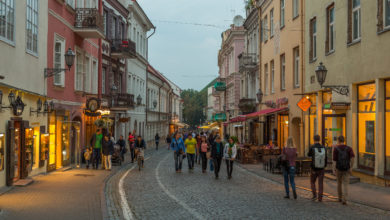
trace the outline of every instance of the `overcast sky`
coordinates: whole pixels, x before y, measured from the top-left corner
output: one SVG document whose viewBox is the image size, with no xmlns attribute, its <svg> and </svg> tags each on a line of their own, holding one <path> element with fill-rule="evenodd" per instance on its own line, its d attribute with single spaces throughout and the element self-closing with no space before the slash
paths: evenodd
<svg viewBox="0 0 390 220">
<path fill-rule="evenodd" d="M 212 80 L 218 76 L 218 67 L 217 56 L 221 41 L 221 33 L 228 28 L 232 22 L 234 15 L 241 15 L 244 17 L 245 12 L 243 0 L 138 0 L 138 2 L 156 27 L 156 33 L 149 40 L 149 63 L 165 75 L 183 89 L 194 88 L 192 89 L 200 90 Z M 211 25 L 215 25 L 216 27 L 186 24 L 179 23 L 191 23 Z"/>
</svg>

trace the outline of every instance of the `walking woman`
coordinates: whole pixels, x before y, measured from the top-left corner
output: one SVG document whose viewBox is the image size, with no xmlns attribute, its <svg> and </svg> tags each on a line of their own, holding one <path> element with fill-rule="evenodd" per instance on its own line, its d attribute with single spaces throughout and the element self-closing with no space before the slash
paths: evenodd
<svg viewBox="0 0 390 220">
<path fill-rule="evenodd" d="M 155 138 L 156 150 L 158 150 L 158 147 L 160 138 L 158 133 L 156 133 Z"/>
<path fill-rule="evenodd" d="M 208 142 L 209 146 L 212 146 L 214 144 L 216 137 L 217 134 L 215 133 L 217 133 L 214 129 L 210 134 L 208 138 Z M 214 169 L 213 162 L 212 158 L 210 158 L 210 171 L 213 171 Z"/>
<path fill-rule="evenodd" d="M 176 173 L 181 173 L 183 157 L 185 154 L 185 148 L 183 140 L 180 133 L 177 133 L 173 139 L 170 147 L 174 152 L 175 167 Z"/>
<path fill-rule="evenodd" d="M 223 144 L 221 141 L 221 137 L 219 136 L 217 136 L 215 141 L 211 148 L 211 158 L 213 159 L 214 167 L 215 178 L 218 179 L 219 177 L 219 173 L 223 156 L 224 154 L 224 149 Z"/>
<path fill-rule="evenodd" d="M 208 144 L 205 136 L 203 136 L 201 137 L 200 148 L 200 153 L 202 161 L 202 173 L 205 173 L 207 169 L 207 153 L 209 149 L 209 145 Z"/>
<path fill-rule="evenodd" d="M 237 154 L 237 148 L 235 143 L 233 139 L 231 137 L 228 139 L 228 143 L 225 145 L 224 152 L 224 157 L 226 161 L 227 169 L 228 179 L 231 179 L 232 178 L 233 164 Z"/>
<path fill-rule="evenodd" d="M 200 152 L 201 143 L 202 139 L 201 141 L 201 137 L 198 133 L 195 138 L 197 142 L 196 149 L 195 163 L 200 164 L 201 158 L 201 150 Z"/>
<path fill-rule="evenodd" d="M 282 154 L 283 172 L 284 180 L 286 195 L 284 198 L 288 199 L 290 198 L 289 193 L 289 182 L 290 182 L 293 192 L 294 199 L 298 199 L 297 198 L 295 183 L 294 178 L 296 170 L 296 164 L 297 150 L 294 144 L 293 138 L 291 136 L 287 139 L 287 143 L 285 148 L 283 149 Z"/>
</svg>

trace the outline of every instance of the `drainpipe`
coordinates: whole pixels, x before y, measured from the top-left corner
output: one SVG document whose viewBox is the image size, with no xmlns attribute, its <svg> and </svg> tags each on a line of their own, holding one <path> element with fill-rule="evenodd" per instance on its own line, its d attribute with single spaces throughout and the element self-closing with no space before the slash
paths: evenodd
<svg viewBox="0 0 390 220">
<path fill-rule="evenodd" d="M 258 8 L 258 24 L 260 28 L 260 33 L 258 33 L 258 41 L 259 43 L 258 48 L 259 60 L 258 58 L 259 70 L 258 68 L 259 74 L 259 90 L 262 90 L 262 76 L 261 78 L 262 72 L 261 73 L 262 67 L 261 69 L 262 65 L 261 61 L 262 55 L 262 46 L 261 35 L 262 31 L 261 18 L 262 14 L 261 12 L 263 3 L 261 3 Z M 262 137 L 260 137 L 259 138 L 259 143 L 264 143 L 264 129 L 265 123 L 262 123 L 262 128 L 259 133 L 260 133 L 260 136 L 261 136 L 262 133 Z M 261 111 L 261 104 L 259 101 L 259 111 Z M 259 116 L 259 121 L 261 121 L 261 117 L 263 116 Z"/>
<path fill-rule="evenodd" d="M 160 123 L 161 120 L 161 104 L 160 106 L 161 100 L 161 89 L 164 85 L 166 83 L 162 82 L 164 83 L 159 87 L 159 99 L 158 103 L 159 111 L 158 112 L 159 116 L 158 119 Z"/>
<path fill-rule="evenodd" d="M 153 27 L 153 31 L 147 38 L 147 40 L 149 40 L 150 37 L 154 35 L 156 31 L 156 27 Z M 148 51 L 147 49 L 146 58 L 148 61 Z M 147 42 L 148 45 L 148 41 Z"/>
<path fill-rule="evenodd" d="M 305 90 L 304 89 L 305 83 L 304 85 L 305 79 L 305 68 L 304 63 L 306 55 L 305 54 L 305 43 L 304 39 L 305 29 L 305 16 L 304 11 L 305 5 L 305 1 L 301 0 L 301 6 L 302 4 L 301 11 L 301 26 L 302 30 L 301 31 L 301 44 L 302 46 L 300 50 L 301 56 L 300 55 L 301 69 L 301 94 L 304 94 Z M 300 141 L 302 148 L 301 146 L 300 152 L 301 156 L 305 156 L 306 152 L 305 151 L 306 147 L 305 138 L 305 128 L 304 119 L 305 115 L 303 111 L 301 111 L 301 115 L 300 136 Z"/>
</svg>

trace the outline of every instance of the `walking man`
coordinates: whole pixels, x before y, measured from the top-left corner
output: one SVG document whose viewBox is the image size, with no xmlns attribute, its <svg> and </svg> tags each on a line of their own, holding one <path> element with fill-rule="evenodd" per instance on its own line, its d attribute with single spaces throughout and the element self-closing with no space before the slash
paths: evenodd
<svg viewBox="0 0 390 220">
<path fill-rule="evenodd" d="M 172 140 L 171 136 L 168 134 L 166 138 L 166 141 L 168 150 L 169 150 Z"/>
<path fill-rule="evenodd" d="M 121 160 L 124 161 L 124 154 L 127 152 L 125 140 L 123 139 L 123 135 L 120 135 L 120 139 L 118 140 L 116 144 L 120 146 L 120 152 Z"/>
<path fill-rule="evenodd" d="M 174 152 L 175 167 L 176 173 L 181 173 L 183 156 L 185 153 L 185 148 L 183 140 L 181 137 L 180 133 L 176 133 L 175 137 L 173 139 L 170 147 Z"/>
<path fill-rule="evenodd" d="M 211 157 L 213 161 L 214 165 L 214 171 L 216 180 L 217 179 L 219 178 L 219 173 L 221 165 L 221 162 L 224 155 L 224 147 L 221 141 L 221 137 L 219 136 L 217 136 L 215 141 L 211 148 Z"/>
<path fill-rule="evenodd" d="M 114 144 L 110 138 L 110 136 L 108 133 L 104 138 L 103 142 L 102 143 L 102 147 L 103 157 L 104 165 L 106 170 L 111 171 L 112 164 L 111 159 L 112 155 L 114 151 Z"/>
<path fill-rule="evenodd" d="M 90 141 L 90 145 L 93 149 L 93 157 L 92 164 L 94 169 L 98 169 L 99 163 L 100 163 L 101 153 L 102 143 L 103 135 L 101 131 L 101 129 L 97 129 L 96 133 L 91 137 Z"/>
<path fill-rule="evenodd" d="M 323 188 L 324 170 L 327 164 L 327 159 L 326 148 L 322 145 L 320 143 L 320 136 L 315 134 L 314 139 L 314 145 L 311 146 L 308 153 L 308 156 L 312 158 L 311 169 L 312 167 L 310 179 L 312 192 L 313 194 L 312 200 L 314 201 L 318 199 L 319 202 L 322 202 L 323 192 Z M 316 181 L 318 177 L 318 198 L 317 196 L 316 185 Z"/>
<path fill-rule="evenodd" d="M 144 138 L 143 140 L 140 134 L 137 138 L 137 140 L 135 142 L 134 146 L 137 150 L 138 151 L 139 151 L 138 153 L 140 153 L 140 151 L 139 150 L 145 150 L 146 148 L 146 144 L 144 140 Z M 144 166 L 144 156 L 142 159 L 142 169 Z"/>
<path fill-rule="evenodd" d="M 158 147 L 160 138 L 158 133 L 156 133 L 155 138 L 156 150 L 158 150 Z"/>
<path fill-rule="evenodd" d="M 344 136 L 338 136 L 338 144 L 335 148 L 333 152 L 333 161 L 335 162 L 333 165 L 333 172 L 337 178 L 337 185 L 339 202 L 342 202 L 343 206 L 347 204 L 348 189 L 349 179 L 354 161 L 355 156 L 352 148 L 346 145 L 345 144 L 345 140 Z"/>
<path fill-rule="evenodd" d="M 194 167 L 194 163 L 196 150 L 197 141 L 193 138 L 191 133 L 189 133 L 188 137 L 185 141 L 184 143 L 186 148 L 188 164 L 189 171 L 192 172 L 193 172 Z"/>
</svg>

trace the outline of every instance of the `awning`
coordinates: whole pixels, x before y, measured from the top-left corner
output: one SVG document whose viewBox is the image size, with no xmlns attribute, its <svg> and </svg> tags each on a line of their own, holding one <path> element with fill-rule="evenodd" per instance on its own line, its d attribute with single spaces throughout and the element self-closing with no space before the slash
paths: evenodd
<svg viewBox="0 0 390 220">
<path fill-rule="evenodd" d="M 207 129 L 218 128 L 219 130 L 219 123 L 218 122 L 214 122 L 209 125 L 205 125 L 199 128 L 203 129 Z"/>
<path fill-rule="evenodd" d="M 279 108 L 273 109 L 273 108 L 261 110 L 262 111 L 252 113 L 245 115 L 244 115 L 246 119 L 249 118 L 257 117 L 261 115 L 264 115 L 278 112 L 283 111 L 289 109 L 286 107 L 282 107 L 284 108 Z"/>
<path fill-rule="evenodd" d="M 190 127 L 188 125 L 184 123 L 177 122 L 172 124 L 178 127 L 184 128 L 185 127 Z"/>
<path fill-rule="evenodd" d="M 246 120 L 246 117 L 244 115 L 240 115 L 240 116 L 235 117 L 229 120 L 229 123 L 236 122 L 241 122 Z"/>
</svg>

